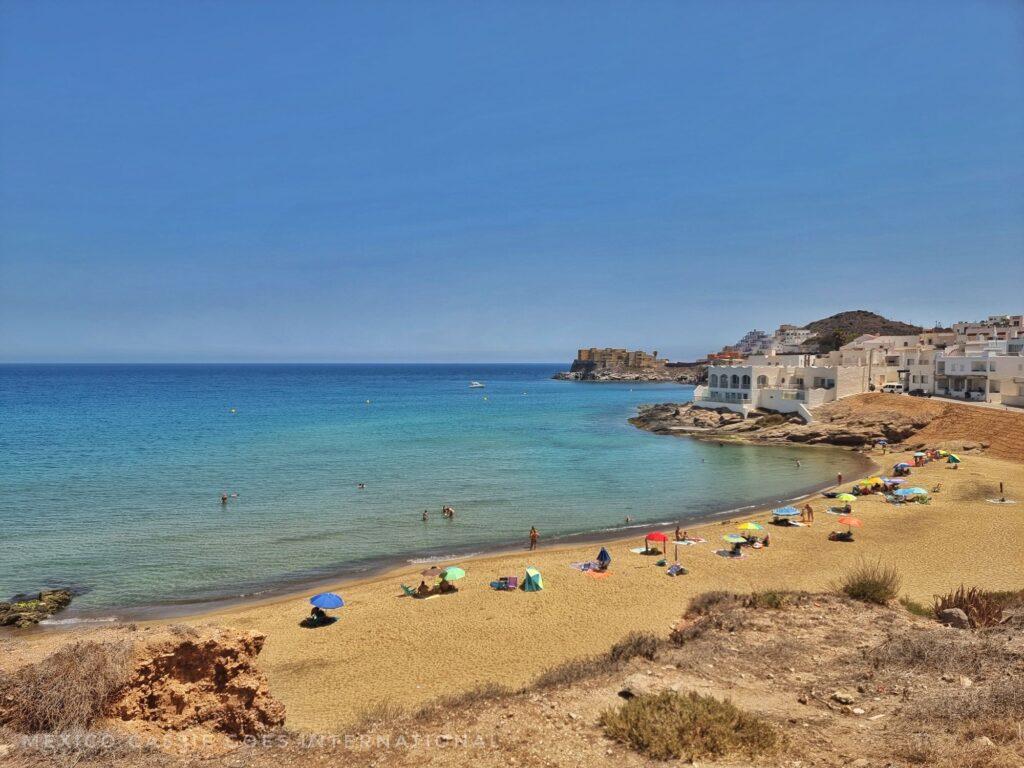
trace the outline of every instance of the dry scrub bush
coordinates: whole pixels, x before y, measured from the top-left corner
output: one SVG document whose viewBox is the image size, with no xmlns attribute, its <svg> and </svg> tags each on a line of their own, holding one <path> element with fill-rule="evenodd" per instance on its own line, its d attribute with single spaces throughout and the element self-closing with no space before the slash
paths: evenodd
<svg viewBox="0 0 1024 768">
<path fill-rule="evenodd" d="M 37 663 L 0 677 L 0 702 L 4 702 L 0 720 L 21 732 L 61 732 L 85 729 L 98 719 L 116 694 L 127 681 L 131 668 L 132 648 L 130 643 L 81 641 L 60 649 Z"/>
<path fill-rule="evenodd" d="M 704 757 L 718 758 L 734 753 L 740 753 L 750 757 L 775 749 L 779 743 L 779 736 L 771 725 L 757 717 L 742 711 L 729 702 L 691 692 L 687 694 L 667 691 L 657 694 L 639 696 L 616 708 L 607 710 L 600 716 L 600 723 L 608 737 L 629 745 L 638 752 L 657 760 L 685 758 L 692 761 Z"/>
<path fill-rule="evenodd" d="M 993 593 L 983 591 L 975 587 L 965 588 L 962 584 L 957 590 L 943 596 L 936 596 L 934 603 L 934 611 L 936 615 L 947 609 L 960 609 L 965 613 L 973 628 L 978 628 L 996 626 L 1001 623 L 1003 616 L 1003 606 L 998 596 Z"/>
<path fill-rule="evenodd" d="M 885 605 L 898 595 L 901 584 L 901 578 L 895 568 L 891 566 L 884 566 L 879 562 L 862 561 L 851 571 L 846 575 L 841 585 L 841 591 L 851 598 L 864 602 Z"/>
<path fill-rule="evenodd" d="M 660 645 L 659 639 L 652 633 L 633 632 L 617 643 L 609 650 L 609 659 L 613 662 L 623 663 L 635 657 L 641 657 L 651 661 L 656 659 Z"/>
</svg>

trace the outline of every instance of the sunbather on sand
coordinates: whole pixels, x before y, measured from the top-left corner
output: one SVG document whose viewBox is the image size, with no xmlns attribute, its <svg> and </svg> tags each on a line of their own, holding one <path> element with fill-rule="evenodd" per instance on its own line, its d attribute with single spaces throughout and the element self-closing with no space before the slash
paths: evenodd
<svg viewBox="0 0 1024 768">
<path fill-rule="evenodd" d="M 425 597 L 431 594 L 431 588 L 427 585 L 425 581 L 421 580 L 421 583 L 417 589 L 416 592 L 418 596 Z"/>
</svg>

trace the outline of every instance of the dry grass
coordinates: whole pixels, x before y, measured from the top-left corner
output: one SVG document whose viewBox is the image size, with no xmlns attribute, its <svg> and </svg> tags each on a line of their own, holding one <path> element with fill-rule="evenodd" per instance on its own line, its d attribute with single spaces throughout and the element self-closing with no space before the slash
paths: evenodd
<svg viewBox="0 0 1024 768">
<path fill-rule="evenodd" d="M 894 637 L 868 652 L 868 659 L 875 669 L 900 670 L 914 669 L 941 672 L 945 671 L 975 674 L 1002 658 L 1004 654 L 1000 647 L 988 639 L 975 637 L 969 633 L 954 635 L 929 629 L 907 633 Z"/>
<path fill-rule="evenodd" d="M 841 591 L 849 597 L 860 601 L 881 605 L 885 605 L 898 596 L 902 581 L 897 570 L 891 566 L 885 566 L 878 562 L 872 562 L 863 560 L 848 573 L 841 584 Z"/>
<path fill-rule="evenodd" d="M 774 728 L 764 720 L 742 711 L 729 702 L 691 692 L 684 695 L 669 690 L 658 694 L 639 696 L 614 709 L 607 710 L 600 716 L 600 723 L 608 737 L 627 744 L 644 755 L 659 760 L 684 758 L 692 761 L 704 757 L 718 758 L 737 752 L 751 757 L 776 749 L 780 740 Z"/>
<path fill-rule="evenodd" d="M 653 633 L 632 632 L 624 639 L 613 645 L 608 654 L 610 662 L 623 663 L 633 658 L 640 657 L 650 660 L 656 660 L 661 642 Z"/>
<path fill-rule="evenodd" d="M 0 702 L 4 702 L 0 714 L 0 721 L 23 733 L 76 731 L 86 729 L 99 717 L 118 691 L 127 681 L 131 669 L 132 647 L 129 642 L 103 642 L 81 641 L 60 649 L 37 663 L 0 677 Z"/>
<path fill-rule="evenodd" d="M 515 695 L 515 691 L 506 686 L 492 683 L 479 686 L 464 692 L 444 696 L 433 700 L 417 710 L 414 716 L 415 720 L 429 719 L 447 712 L 463 712 L 472 711 L 481 705 L 489 702 L 507 698 Z"/>
<path fill-rule="evenodd" d="M 957 590 L 946 595 L 936 597 L 934 603 L 934 612 L 937 616 L 942 611 L 948 609 L 960 609 L 965 613 L 973 628 L 978 628 L 996 626 L 1001 623 L 1003 616 L 1003 603 L 999 596 L 993 593 L 981 590 L 976 587 L 966 588 L 962 584 Z M 1014 593 L 1001 593 L 1006 596 Z"/>
</svg>

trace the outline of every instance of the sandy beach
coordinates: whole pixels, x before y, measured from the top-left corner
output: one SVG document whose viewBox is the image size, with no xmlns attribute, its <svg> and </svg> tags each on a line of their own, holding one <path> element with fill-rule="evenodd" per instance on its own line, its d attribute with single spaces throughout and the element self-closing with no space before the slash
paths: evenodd
<svg viewBox="0 0 1024 768">
<path fill-rule="evenodd" d="M 399 584 L 418 585 L 421 566 L 410 566 L 363 583 L 343 583 L 332 586 L 347 602 L 334 625 L 310 631 L 297 624 L 308 612 L 308 595 L 298 595 L 171 622 L 231 626 L 265 633 L 267 641 L 259 662 L 268 677 L 272 693 L 286 705 L 289 727 L 333 733 L 351 723 L 361 711 L 383 702 L 411 707 L 442 695 L 494 682 L 513 686 L 526 683 L 546 668 L 572 658 L 600 652 L 631 631 L 648 630 L 665 635 L 690 598 L 706 590 L 828 589 L 848 567 L 865 557 L 895 564 L 903 576 L 903 594 L 923 602 L 962 583 L 994 589 L 1024 588 L 1024 465 L 1002 459 L 969 455 L 957 471 L 940 462 L 913 471 L 912 483 L 929 488 L 941 481 L 943 488 L 930 505 L 893 506 L 874 496 L 855 501 L 855 514 L 865 522 L 853 545 L 827 541 L 828 530 L 839 527 L 820 496 L 812 501 L 817 517 L 812 528 L 769 527 L 773 545 L 736 561 L 716 556 L 723 534 L 735 529 L 728 522 L 691 529 L 709 542 L 680 549 L 680 560 L 691 571 L 686 577 L 668 578 L 653 558 L 628 551 L 641 543 L 637 538 L 606 542 L 613 559 L 609 577 L 598 580 L 568 566 L 595 557 L 598 544 L 507 553 L 459 562 L 469 572 L 456 594 L 423 601 L 403 597 Z M 487 584 L 502 574 L 521 574 L 531 564 L 543 573 L 545 591 L 499 593 Z M 991 504 L 1001 480 L 1016 505 Z M 874 455 L 877 463 L 888 466 L 907 454 Z M 54 635 L 40 635 L 30 641 L 32 645 L 60 642 Z M 764 510 L 749 517 L 766 520 Z"/>
</svg>

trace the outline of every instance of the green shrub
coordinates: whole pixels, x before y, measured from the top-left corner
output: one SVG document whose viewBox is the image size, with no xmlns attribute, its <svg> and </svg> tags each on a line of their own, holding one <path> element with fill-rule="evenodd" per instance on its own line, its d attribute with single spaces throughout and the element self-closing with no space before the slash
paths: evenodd
<svg viewBox="0 0 1024 768">
<path fill-rule="evenodd" d="M 899 601 L 907 611 L 915 615 L 928 618 L 934 618 L 935 613 L 933 608 L 924 604 L 917 602 L 907 596 L 903 596 Z"/>
<path fill-rule="evenodd" d="M 886 604 L 898 595 L 901 584 L 901 578 L 897 570 L 891 566 L 884 566 L 879 562 L 872 563 L 863 561 L 847 574 L 841 586 L 842 591 L 848 596 L 859 601 L 882 605 Z"/>
<path fill-rule="evenodd" d="M 774 728 L 762 719 L 742 711 L 729 702 L 691 692 L 682 695 L 671 690 L 656 694 L 639 696 L 616 708 L 607 710 L 600 716 L 600 723 L 608 737 L 629 745 L 638 752 L 658 760 L 685 758 L 691 760 L 707 757 L 717 758 L 733 753 L 741 753 L 750 757 L 776 749 L 780 739 Z"/>
</svg>

